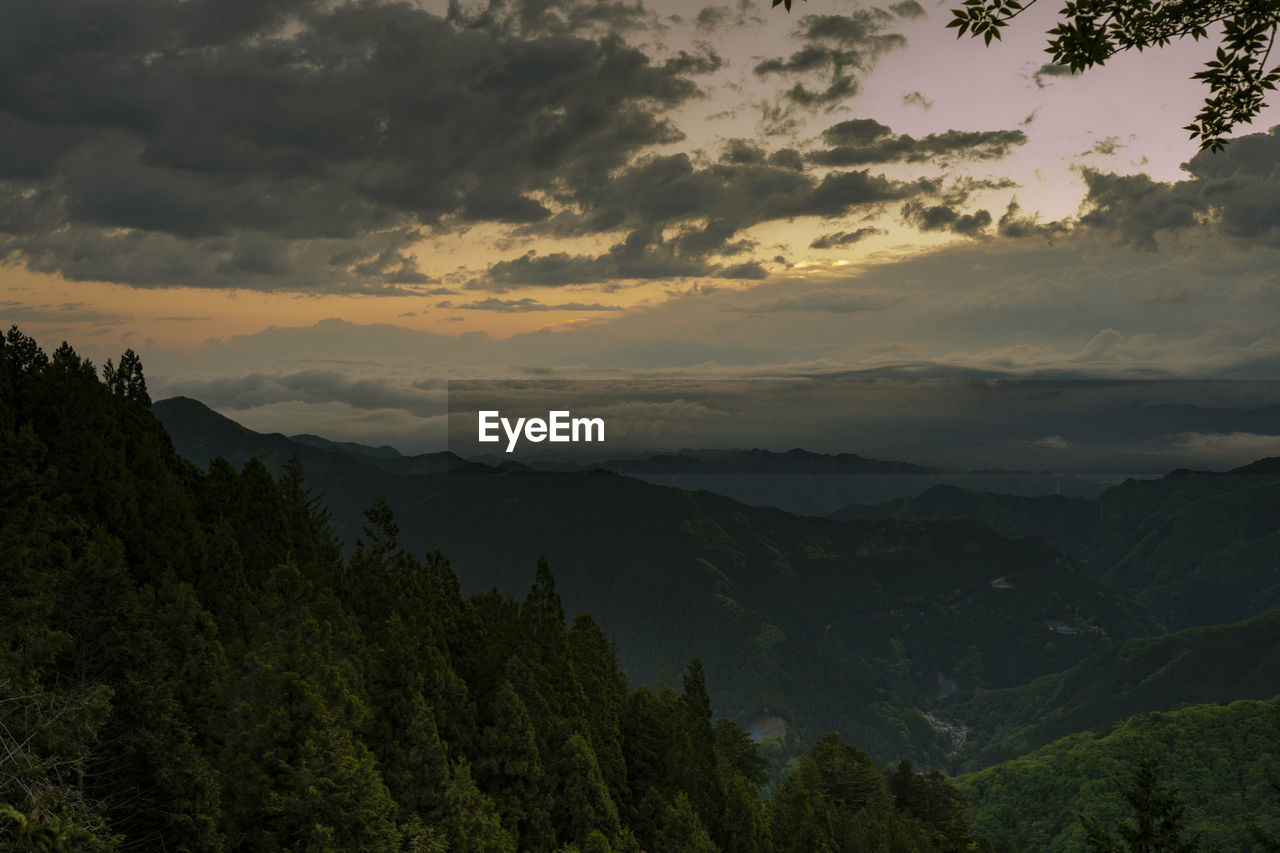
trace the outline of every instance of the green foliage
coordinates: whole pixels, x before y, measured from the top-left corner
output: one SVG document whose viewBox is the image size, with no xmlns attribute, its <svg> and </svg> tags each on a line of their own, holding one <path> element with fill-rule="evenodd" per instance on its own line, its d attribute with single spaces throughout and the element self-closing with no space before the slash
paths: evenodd
<svg viewBox="0 0 1280 853">
<path fill-rule="evenodd" d="M 681 792 L 676 797 L 675 801 L 666 808 L 654 845 L 654 853 L 716 853 L 717 849 L 703 825 L 694 807 L 685 793 Z"/>
<path fill-rule="evenodd" d="M 1247 814 L 1242 817 L 1246 830 L 1262 853 L 1280 853 L 1280 835 L 1264 827 L 1253 814 Z M 1272 789 L 1272 803 L 1280 805 L 1280 775 L 1269 769 L 1266 773 L 1268 786 Z"/>
<path fill-rule="evenodd" d="M 1160 781 L 1162 765 L 1156 753 L 1146 744 L 1140 744 L 1137 765 L 1128 781 L 1115 780 L 1116 788 L 1131 815 L 1115 824 L 1116 838 L 1094 815 L 1080 814 L 1079 819 L 1085 831 L 1087 844 L 1100 853 L 1145 853 L 1157 850 L 1169 853 L 1193 853 L 1201 849 L 1198 837 L 1190 837 L 1186 828 L 1187 806 L 1176 790 Z"/>
<path fill-rule="evenodd" d="M 1049 30 L 1048 52 L 1053 62 L 1077 72 L 1104 64 L 1116 53 L 1168 45 L 1171 41 L 1187 37 L 1197 41 L 1207 37 L 1211 28 L 1220 27 L 1216 54 L 1194 78 L 1205 82 L 1210 93 L 1194 123 L 1186 127 L 1193 139 L 1199 137 L 1202 149 L 1220 150 L 1226 143 L 1225 137 L 1237 124 L 1247 123 L 1264 109 L 1266 95 L 1280 78 L 1280 66 L 1266 67 L 1280 20 L 1280 7 L 1271 2 L 1196 0 L 1172 3 L 1149 3 L 1130 0 L 1071 0 L 1062 7 L 1057 25 Z M 981 37 L 989 45 L 1013 19 L 1035 4 L 1036 0 L 965 0 L 947 26 L 957 29 L 957 36 Z"/>
<path fill-rule="evenodd" d="M 1262 826 L 1280 822 L 1280 808 L 1264 794 L 1265 757 L 1280 753 L 1280 698 L 1264 701 L 1241 700 L 1224 706 L 1207 705 L 1134 717 L 1109 730 L 1071 735 L 1021 757 L 958 778 L 956 785 L 974 807 L 973 826 L 981 833 L 1013 839 L 1021 849 L 1082 850 L 1088 836 L 1073 813 L 1091 814 L 1103 827 L 1128 818 L 1127 806 L 1117 794 L 1112 779 L 1127 779 L 1132 775 L 1136 743 L 1147 742 L 1161 760 L 1160 784 L 1177 788 L 1187 807 L 1182 824 L 1188 838 L 1203 830 L 1205 843 L 1235 850 L 1248 849 L 1248 834 L 1238 815 L 1251 812 Z"/>
<path fill-rule="evenodd" d="M 0 804 L 0 851 L 7 853 L 54 853 L 73 849 L 68 836 L 67 827 L 60 822 L 50 823 L 36 815 L 25 814 L 10 806 Z"/>
</svg>

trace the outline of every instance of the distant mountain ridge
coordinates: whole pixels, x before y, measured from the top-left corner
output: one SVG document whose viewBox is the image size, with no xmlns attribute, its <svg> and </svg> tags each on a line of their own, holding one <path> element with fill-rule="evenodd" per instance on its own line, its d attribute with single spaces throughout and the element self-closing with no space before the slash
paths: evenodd
<svg viewBox="0 0 1280 853">
<path fill-rule="evenodd" d="M 830 454 L 818 453 L 796 448 L 781 452 L 753 448 L 711 451 L 684 451 L 602 461 L 585 464 L 530 460 L 523 460 L 527 466 L 547 470 L 575 470 L 596 467 L 627 475 L 652 474 L 923 474 L 946 473 L 942 470 L 905 462 L 881 460 L 850 453 Z"/>
<path fill-rule="evenodd" d="M 378 459 L 397 458 L 403 456 L 397 449 L 389 445 L 373 447 L 355 442 L 338 442 L 329 440 L 317 435 L 307 434 L 296 434 L 288 437 L 293 441 L 322 449 L 335 449 L 355 455 Z"/>
<path fill-rule="evenodd" d="M 661 487 L 607 472 L 502 471 L 474 464 L 429 474 L 396 474 L 333 447 L 322 449 L 278 435 L 260 436 L 191 401 L 161 401 L 152 409 L 170 431 L 177 450 L 202 466 L 219 453 L 236 462 L 257 454 L 273 473 L 296 452 L 308 485 L 323 497 L 348 548 L 363 535 L 363 510 L 382 494 L 396 513 L 400 544 L 415 554 L 438 549 L 451 559 L 465 590 L 520 589 L 526 584 L 531 560 L 544 552 L 554 569 L 567 612 L 591 611 L 617 641 L 623 664 L 635 680 L 653 683 L 698 650 L 719 712 L 741 720 L 769 713 L 787 721 L 793 736 L 811 741 L 827 730 L 838 729 L 881 760 L 906 755 L 932 765 L 944 761 L 947 741 L 918 711 L 934 699 L 940 673 L 966 672 L 994 686 L 1013 686 L 1076 663 L 1105 641 L 1098 635 L 1044 649 L 1043 622 L 1073 606 L 1119 638 L 1147 632 L 1150 626 L 1127 602 L 1110 594 L 1041 541 L 1011 540 L 971 520 L 846 522 L 745 505 L 716 494 Z"/>
<path fill-rule="evenodd" d="M 204 468 L 219 454 L 238 467 L 255 456 L 270 466 L 282 464 L 295 454 L 304 462 L 342 467 L 359 466 L 352 471 L 371 468 L 397 474 L 437 473 L 477 464 L 446 451 L 411 457 L 403 456 L 392 446 L 373 447 L 353 442 L 337 442 L 306 434 L 288 437 L 280 433 L 257 433 L 192 398 L 180 396 L 153 402 L 152 413 L 164 424 L 180 454 Z"/>
</svg>

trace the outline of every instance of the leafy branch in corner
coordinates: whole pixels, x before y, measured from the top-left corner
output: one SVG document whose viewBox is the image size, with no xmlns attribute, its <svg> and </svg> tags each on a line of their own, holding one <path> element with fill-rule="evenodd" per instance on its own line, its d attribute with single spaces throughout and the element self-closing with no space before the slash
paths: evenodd
<svg viewBox="0 0 1280 853">
<path fill-rule="evenodd" d="M 1203 81 L 1210 92 L 1194 121 L 1184 128 L 1203 150 L 1221 150 L 1228 141 L 1225 137 L 1238 125 L 1247 124 L 1266 106 L 1266 96 L 1280 81 L 1280 63 L 1268 68 L 1280 23 L 1280 0 L 1073 0 L 1062 7 L 1057 25 L 1047 31 L 1051 62 L 1077 72 L 1103 65 L 1118 52 L 1168 46 L 1171 41 L 1188 37 L 1197 41 L 1209 37 L 1210 28 L 1220 27 L 1219 45 L 1214 58 L 1191 78 Z M 1002 31 L 1013 20 L 1035 4 L 1038 0 L 965 0 L 946 27 L 957 29 L 957 36 L 981 37 L 986 45 L 1002 38 Z M 792 0 L 773 0 L 772 5 L 791 10 Z"/>
<path fill-rule="evenodd" d="M 1193 77 L 1206 83 L 1210 93 L 1193 123 L 1185 127 L 1192 139 L 1200 138 L 1200 149 L 1221 150 L 1227 141 L 1224 137 L 1238 125 L 1250 122 L 1264 108 L 1266 95 L 1280 79 L 1280 64 L 1267 69 L 1280 21 L 1280 0 L 1175 0 L 1166 3 L 1149 0 L 1075 0 L 1062 7 L 1059 24 L 1048 31 L 1048 48 L 1053 62 L 1079 72 L 1102 64 L 1119 52 L 1166 46 L 1173 40 L 1188 37 L 1198 41 L 1209 36 L 1209 28 L 1221 25 L 1221 33 L 1215 58 Z M 946 26 L 957 29 L 957 36 L 981 37 L 988 46 L 1014 18 L 1032 6 L 1037 0 L 966 0 Z"/>
</svg>

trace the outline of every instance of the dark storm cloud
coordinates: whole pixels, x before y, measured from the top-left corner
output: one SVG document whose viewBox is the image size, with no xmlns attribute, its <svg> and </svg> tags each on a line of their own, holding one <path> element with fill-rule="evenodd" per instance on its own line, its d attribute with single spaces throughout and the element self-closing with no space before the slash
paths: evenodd
<svg viewBox="0 0 1280 853">
<path fill-rule="evenodd" d="M 1027 136 L 1020 130 L 1006 130 L 971 132 L 951 130 L 917 139 L 907 134 L 894 134 L 890 128 L 872 119 L 851 119 L 832 126 L 823 132 L 823 141 L 830 147 L 809 154 L 809 159 L 820 165 L 845 166 L 892 162 L 919 162 L 934 158 L 951 156 L 963 159 L 986 160 L 1004 158 L 1015 147 L 1026 143 Z"/>
<path fill-rule="evenodd" d="M 699 91 L 688 75 L 713 71 L 720 61 L 712 54 L 682 54 L 658 64 L 611 33 L 641 25 L 647 14 L 637 2 L 497 3 L 472 20 L 454 8 L 445 19 L 405 4 L 380 2 L 337 5 L 297 0 L 229 4 L 207 0 L 123 0 L 109 5 L 83 0 L 14 0 L 0 6 L 0 258 L 80 280 L 105 280 L 141 286 L 174 285 L 394 293 L 425 281 L 405 250 L 425 229 L 472 221 L 530 224 L 548 219 L 547 193 L 589 191 L 646 146 L 680 138 L 662 114 Z"/>
<path fill-rule="evenodd" d="M 826 80 L 821 88 L 812 88 L 798 81 L 782 93 L 783 97 L 801 106 L 825 106 L 846 99 L 858 93 L 858 79 L 855 72 L 867 72 L 884 52 L 906 46 L 905 36 L 884 30 L 894 19 L 894 15 L 880 8 L 858 9 L 849 15 L 811 15 L 803 17 L 793 35 L 805 44 L 789 56 L 766 59 L 755 66 L 754 73 L 761 78 L 773 75 L 820 75 Z M 905 11 L 898 13 L 909 17 L 913 0 L 898 5 Z"/>
<path fill-rule="evenodd" d="M 850 232 L 837 232 L 820 236 L 810 243 L 810 248 L 819 249 L 829 249 L 853 244 L 873 235 L 884 233 L 881 229 L 870 227 L 863 227 Z"/>
<path fill-rule="evenodd" d="M 1090 210 L 1080 218 L 1083 225 L 1104 228 L 1118 235 L 1123 241 L 1142 248 L 1155 249 L 1159 232 L 1204 228 L 1229 236 L 1280 247 L 1280 125 L 1266 132 L 1236 138 L 1221 153 L 1200 152 L 1182 167 L 1190 177 L 1172 184 L 1157 182 L 1143 174 L 1125 176 L 1088 170 L 1084 174 L 1088 191 L 1085 204 Z"/>
<path fill-rule="evenodd" d="M 978 236 L 992 223 L 991 213 L 984 209 L 971 214 L 965 214 L 946 204 L 928 206 L 919 202 L 909 202 L 903 206 L 902 214 L 905 220 L 922 231 L 948 231 L 967 236 Z"/>
</svg>

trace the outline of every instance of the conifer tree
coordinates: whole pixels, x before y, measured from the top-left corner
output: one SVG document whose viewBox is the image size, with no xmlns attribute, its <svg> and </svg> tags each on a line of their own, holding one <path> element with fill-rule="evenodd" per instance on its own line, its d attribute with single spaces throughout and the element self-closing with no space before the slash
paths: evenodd
<svg viewBox="0 0 1280 853">
<path fill-rule="evenodd" d="M 655 840 L 654 853 L 717 853 L 717 848 L 701 822 L 696 810 L 685 792 L 680 792 L 673 803 L 666 808 L 662 823 Z"/>
<path fill-rule="evenodd" d="M 589 729 L 590 743 L 599 765 L 601 776 L 615 802 L 624 801 L 629 795 L 626 778 L 626 765 L 622 747 L 621 716 L 627 690 L 627 682 L 619 664 L 615 645 L 589 615 L 581 614 L 576 618 L 568 635 L 574 671 L 583 691 L 585 712 Z"/>
<path fill-rule="evenodd" d="M 492 800 L 479 790 L 472 777 L 469 766 L 464 760 L 454 766 L 452 782 L 448 791 L 449 813 L 444 823 L 449 853 L 515 853 L 517 846 L 513 835 L 504 828 Z"/>
<path fill-rule="evenodd" d="M 586 849 L 588 837 L 594 833 L 601 833 L 608 838 L 616 836 L 621 827 L 617 808 L 604 783 L 593 751 L 585 738 L 579 734 L 573 734 L 563 745 L 557 767 L 558 783 L 555 800 L 555 820 L 558 837 L 570 840 Z"/>
<path fill-rule="evenodd" d="M 509 681 L 500 684 L 489 713 L 490 722 L 484 729 L 480 742 L 480 752 L 475 765 L 476 782 L 492 797 L 506 829 L 518 839 L 522 849 L 538 849 L 550 840 L 551 834 L 549 817 L 545 801 L 546 790 L 543 781 L 543 767 L 536 740 L 533 723 L 523 701 Z"/>
<path fill-rule="evenodd" d="M 724 791 L 717 760 L 715 731 L 712 726 L 712 710 L 701 659 L 695 654 L 688 664 L 683 679 L 682 705 L 684 717 L 678 747 L 673 753 L 673 766 L 674 780 L 687 794 L 703 823 L 714 840 L 723 841 L 722 818 Z"/>
<path fill-rule="evenodd" d="M 1192 835 L 1186 825 L 1188 808 L 1177 789 L 1160 781 L 1163 765 L 1155 751 L 1148 743 L 1139 744 L 1137 765 L 1128 781 L 1115 780 L 1115 785 L 1130 813 L 1129 817 L 1115 824 L 1116 839 L 1093 815 L 1078 814 L 1090 848 L 1100 853 L 1193 853 L 1202 849 L 1198 833 Z"/>
<path fill-rule="evenodd" d="M 222 774 L 227 797 L 228 845 L 273 849 L 307 848 L 394 850 L 400 837 L 394 821 L 395 805 L 375 767 L 372 755 L 356 735 L 368 711 L 356 689 L 350 659 L 338 653 L 345 640 L 336 634 L 333 623 L 317 615 L 323 604 L 294 565 L 282 564 L 272 574 L 262 592 L 267 604 L 258 634 L 230 696 L 230 723 Z"/>
</svg>

